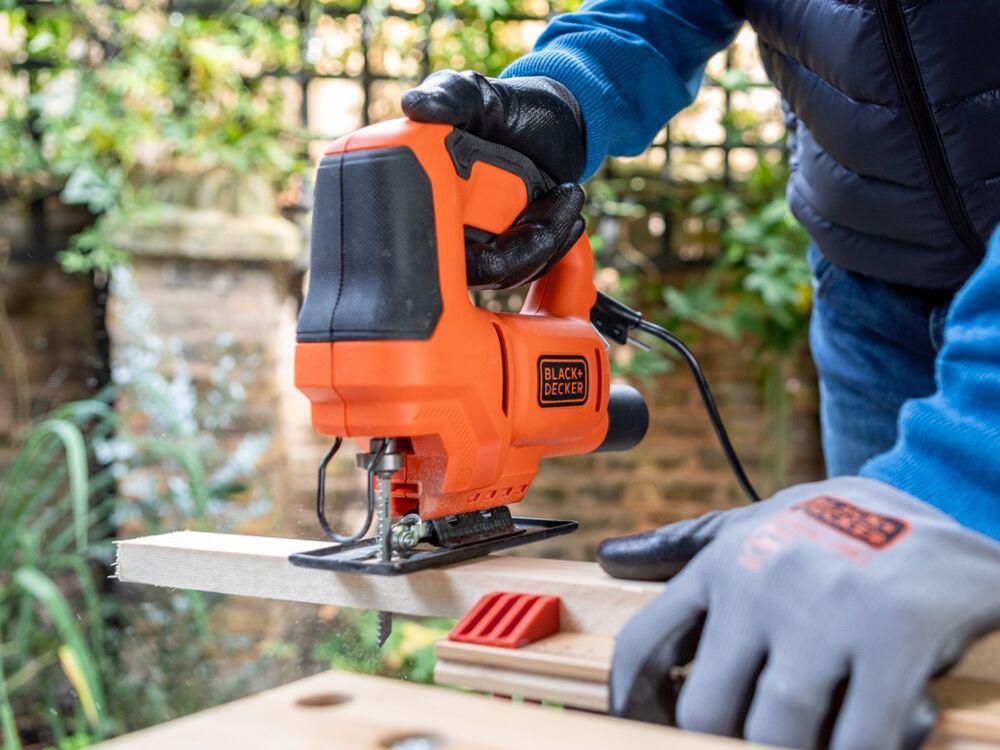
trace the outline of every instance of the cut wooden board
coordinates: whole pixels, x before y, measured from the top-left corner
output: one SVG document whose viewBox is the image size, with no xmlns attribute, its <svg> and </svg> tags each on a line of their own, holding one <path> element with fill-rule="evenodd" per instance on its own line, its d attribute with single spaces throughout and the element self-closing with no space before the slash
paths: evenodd
<svg viewBox="0 0 1000 750">
<path fill-rule="evenodd" d="M 503 696 L 518 696 L 535 701 L 548 701 L 573 708 L 603 713 L 608 711 L 608 689 L 606 683 L 563 677 L 542 675 L 502 668 L 482 667 L 447 661 L 440 661 L 435 665 L 434 674 L 435 683 L 445 686 L 454 686 Z"/>
<path fill-rule="evenodd" d="M 418 616 L 461 617 L 485 594 L 496 590 L 558 595 L 561 599 L 563 633 L 548 642 L 505 653 L 487 650 L 470 662 L 469 649 L 453 643 L 439 646 L 446 655 L 439 666 L 441 679 L 488 691 L 519 694 L 597 709 L 606 706 L 606 679 L 614 635 L 635 612 L 662 590 L 662 584 L 628 582 L 608 578 L 595 564 L 495 556 L 455 566 L 396 577 L 367 576 L 299 568 L 288 563 L 288 554 L 325 546 L 320 542 L 192 532 L 178 532 L 119 543 L 118 576 L 124 582 L 350 607 L 380 609 Z M 936 732 L 933 746 L 967 750 L 1000 746 L 1000 641 L 997 635 L 977 643 L 956 673 L 997 681 L 993 683 L 947 680 L 934 686 L 947 709 Z M 270 735 L 275 745 L 286 747 L 287 728 L 279 725 Z M 210 746 L 217 743 L 167 744 L 161 747 Z M 492 747 L 493 736 L 468 747 Z M 392 715 L 392 710 L 380 709 L 374 716 Z M 506 747 L 534 746 L 530 744 L 500 744 Z M 460 696 L 445 694 L 449 703 Z M 338 734 L 331 724 L 331 739 Z"/>
<path fill-rule="evenodd" d="M 932 685 L 932 692 L 942 712 L 934 737 L 937 742 L 950 740 L 968 743 L 968 747 L 1000 748 L 1000 684 L 975 680 L 951 677 L 935 681 Z"/>
<path fill-rule="evenodd" d="M 970 650 L 953 671 L 953 674 L 972 679 L 990 681 L 1000 683 L 1000 631 L 979 640 Z"/>
<path fill-rule="evenodd" d="M 505 649 L 443 640 L 438 642 L 435 649 L 439 660 L 435 668 L 435 681 L 441 684 L 557 702 L 569 706 L 603 713 L 608 710 L 607 680 L 613 648 L 613 639 L 594 635 L 561 633 L 517 649 Z M 928 747 L 970 750 L 974 748 L 1000 748 L 1000 683 L 950 677 L 934 681 L 931 690 L 942 711 L 940 720 Z"/>
<path fill-rule="evenodd" d="M 299 568 L 288 562 L 287 555 L 327 545 L 314 541 L 196 532 L 178 532 L 118 542 L 117 576 L 124 582 L 338 606 L 384 610 L 416 616 L 461 617 L 487 592 L 504 591 L 558 595 L 562 600 L 562 630 L 611 637 L 641 607 L 663 589 L 663 584 L 623 581 L 610 578 L 594 563 L 498 556 L 493 556 L 442 569 L 424 571 L 405 576 L 368 576 Z M 952 674 L 959 676 L 1000 682 L 1000 633 L 978 642 Z"/>
<path fill-rule="evenodd" d="M 435 644 L 435 652 L 438 660 L 475 666 L 511 669 L 529 673 L 580 680 L 605 683 L 608 679 L 614 642 L 613 638 L 587 634 L 559 633 L 531 644 L 515 649 L 485 646 L 442 639 Z"/>
<path fill-rule="evenodd" d="M 124 582 L 357 608 L 385 610 L 407 615 L 461 618 L 485 593 L 504 591 L 558 595 L 562 601 L 561 617 L 563 630 L 613 636 L 633 613 L 662 590 L 662 585 L 614 580 L 602 572 L 596 564 L 555 560 L 492 556 L 446 568 L 418 572 L 404 576 L 371 576 L 294 567 L 287 559 L 290 554 L 328 546 L 320 542 L 263 537 L 195 532 L 177 532 L 118 542 L 117 577 Z"/>
<path fill-rule="evenodd" d="M 247 698 L 94 746 L 94 750 L 192 750 L 226 748 L 245 750 L 366 750 L 405 748 L 407 738 L 424 737 L 433 740 L 422 747 L 444 750 L 525 750 L 540 749 L 605 750 L 622 746 L 634 750 L 735 750 L 749 746 L 737 741 L 686 733 L 673 729 L 571 711 L 563 711 L 375 677 L 328 672 Z"/>
</svg>

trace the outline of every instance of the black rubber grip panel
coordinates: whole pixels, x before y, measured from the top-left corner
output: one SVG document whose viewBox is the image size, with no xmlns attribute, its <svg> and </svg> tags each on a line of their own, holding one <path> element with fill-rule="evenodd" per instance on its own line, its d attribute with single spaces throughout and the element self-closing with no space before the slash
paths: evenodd
<svg viewBox="0 0 1000 750">
<path fill-rule="evenodd" d="M 527 157 L 512 148 L 488 141 L 456 128 L 446 138 L 446 147 L 450 154 L 458 174 L 466 179 L 470 178 L 472 167 L 478 160 L 503 169 L 516 175 L 526 184 L 529 203 L 556 186 L 556 182 L 539 168 Z"/>
<path fill-rule="evenodd" d="M 322 160 L 317 173 L 311 241 L 309 289 L 297 323 L 297 341 L 304 342 L 383 340 L 420 340 L 430 338 L 442 313 L 431 182 L 411 149 L 402 146 L 329 155 Z"/>
</svg>

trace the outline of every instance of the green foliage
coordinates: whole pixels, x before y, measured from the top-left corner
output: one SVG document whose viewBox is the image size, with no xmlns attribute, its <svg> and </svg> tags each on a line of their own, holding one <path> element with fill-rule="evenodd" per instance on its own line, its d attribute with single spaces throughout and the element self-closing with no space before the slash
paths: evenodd
<svg viewBox="0 0 1000 750">
<path fill-rule="evenodd" d="M 642 307 L 646 314 L 692 342 L 707 332 L 753 348 L 754 355 L 749 373 L 760 385 L 765 421 L 761 432 L 770 436 L 762 452 L 763 476 L 755 477 L 759 490 L 772 491 L 783 485 L 788 474 L 791 418 L 787 379 L 788 358 L 805 340 L 811 303 L 811 279 L 805 256 L 808 237 L 789 212 L 784 196 L 789 170 L 787 158 L 773 144 L 756 152 L 756 162 L 749 174 L 697 181 L 665 179 L 633 164 L 616 163 L 611 174 L 600 174 L 586 186 L 593 215 L 589 224 L 594 247 L 604 268 L 597 277 L 601 287 Z M 725 143 L 733 148 L 764 143 L 764 121 L 758 113 L 734 106 L 723 117 Z M 624 348 L 615 352 L 615 370 L 648 381 L 672 362 L 660 354 Z M 724 72 L 717 83 L 730 94 L 747 92 L 752 85 L 747 71 L 732 68 Z M 661 238 L 650 237 L 646 229 L 653 218 L 659 218 L 664 230 Z M 622 237 L 637 230 L 640 243 L 625 242 Z M 604 247 L 608 238 L 621 252 L 610 254 Z M 693 248 L 697 251 L 685 258 L 682 251 Z"/>
<path fill-rule="evenodd" d="M 395 677 L 421 683 L 432 683 L 435 660 L 433 643 L 446 636 L 454 626 L 454 620 L 442 619 L 415 620 L 395 617 L 392 633 L 381 650 L 377 648 L 377 613 L 346 610 L 339 613 L 332 623 L 329 634 L 315 646 L 313 657 L 332 668 L 346 671 Z"/>
<path fill-rule="evenodd" d="M 84 747 L 108 735 L 139 728 L 200 709 L 239 695 L 239 681 L 220 681 L 217 667 L 239 640 L 213 631 L 208 618 L 217 599 L 196 592 L 142 591 L 123 599 L 101 588 L 111 554 L 112 528 L 128 527 L 130 534 L 153 533 L 182 526 L 183 519 L 198 515 L 196 498 L 203 498 L 201 521 L 217 530 L 264 511 L 263 499 L 240 506 L 232 501 L 249 493 L 251 468 L 263 446 L 257 442 L 230 455 L 208 445 L 201 427 L 183 419 L 183 387 L 172 385 L 183 427 L 152 441 L 125 423 L 136 411 L 113 412 L 105 400 L 71 403 L 28 429 L 16 455 L 0 479 L 0 731 L 4 750 L 21 748 L 19 737 L 51 742 L 59 748 Z M 158 477 L 142 503 L 113 492 L 115 477 Z M 118 402 L 134 397 L 135 380 L 117 389 Z M 206 453 L 192 458 L 192 443 L 200 443 Z M 224 410 L 218 406 L 201 414 L 201 420 Z M 156 391 L 163 381 L 137 387 Z M 95 474 L 88 468 L 104 464 Z"/>
<path fill-rule="evenodd" d="M 77 236 L 63 258 L 67 270 L 108 269 L 123 258 L 110 240 L 110 226 L 121 224 L 152 201 L 147 189 L 158 173 L 176 171 L 198 175 L 217 169 L 233 175 L 254 174 L 279 187 L 303 167 L 304 138 L 288 121 L 283 94 L 277 81 L 259 75 L 266 70 L 284 67 L 300 53 L 283 26 L 237 11 L 209 17 L 168 12 L 165 2 L 144 0 L 123 5 L 84 0 L 62 0 L 0 11 L 0 26 L 18 46 L 0 60 L 0 191 L 26 199 L 60 189 L 63 202 L 83 205 L 101 218 L 93 228 Z M 14 73 L 13 62 L 45 66 L 29 73 Z"/>
<path fill-rule="evenodd" d="M 678 318 L 732 339 L 748 337 L 755 341 L 759 355 L 772 358 L 786 355 L 805 334 L 811 302 L 810 276 L 804 253 L 807 238 L 804 231 L 791 215 L 783 195 L 787 174 L 785 163 L 771 164 L 761 158 L 746 184 L 730 189 L 711 184 L 699 186 L 699 194 L 690 204 L 691 214 L 728 224 L 721 234 L 722 252 L 705 277 L 689 281 L 682 289 L 668 287 L 664 291 L 664 299 L 671 313 Z"/>
<path fill-rule="evenodd" d="M 239 695 L 244 675 L 220 677 L 218 668 L 241 643 L 237 636 L 215 633 L 209 619 L 218 598 L 191 592 L 146 590 L 121 597 L 105 585 L 112 536 L 152 533 L 198 524 L 222 531 L 267 511 L 271 503 L 254 479 L 258 460 L 269 444 L 267 435 L 253 434 L 223 445 L 223 432 L 242 411 L 246 385 L 258 364 L 251 353 L 236 361 L 230 342 L 218 341 L 208 387 L 197 390 L 175 343 L 151 334 L 149 310 L 138 299 L 125 269 L 118 269 L 115 282 L 122 330 L 114 366 L 115 389 L 102 399 L 69 404 L 26 430 L 16 455 L 0 479 L 0 726 L 5 750 L 20 747 L 19 737 L 64 748 L 82 747 L 110 734 L 139 728 L 200 709 Z"/>
<path fill-rule="evenodd" d="M 0 479 L 0 720 L 6 748 L 20 748 L 16 706 L 53 703 L 54 685 L 63 685 L 61 692 L 71 694 L 75 705 L 68 729 L 99 738 L 108 732 L 110 720 L 106 698 L 106 676 L 99 668 L 106 659 L 105 615 L 96 580 L 101 549 L 94 543 L 101 529 L 107 530 L 108 503 L 95 501 L 107 484 L 89 482 L 88 455 L 81 429 L 103 405 L 86 402 L 69 406 L 29 428 L 20 449 Z M 50 728 L 53 736 L 63 735 L 67 729 L 61 720 Z M 38 731 L 38 727 L 21 727 L 21 731 Z"/>
<path fill-rule="evenodd" d="M 682 206 L 681 215 L 699 219 L 703 225 L 723 227 L 719 235 L 721 250 L 705 276 L 688 281 L 682 288 L 665 287 L 661 296 L 667 307 L 666 323 L 674 325 L 684 323 L 734 339 L 747 338 L 755 343 L 760 366 L 771 369 L 802 340 L 806 331 L 811 303 L 810 273 L 804 256 L 809 237 L 790 213 L 784 194 L 789 172 L 787 156 L 760 152 L 750 175 L 739 181 L 710 180 L 693 186 L 695 195 Z M 727 143 L 734 146 L 761 141 L 758 130 L 762 123 L 756 114 L 733 107 L 724 116 Z M 746 92 L 751 84 L 746 71 L 729 68 L 718 82 L 728 92 Z"/>
</svg>

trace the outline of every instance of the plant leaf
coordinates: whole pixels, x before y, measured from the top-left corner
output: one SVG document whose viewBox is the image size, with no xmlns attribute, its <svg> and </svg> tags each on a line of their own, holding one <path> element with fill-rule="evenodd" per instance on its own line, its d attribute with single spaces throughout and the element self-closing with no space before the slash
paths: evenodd
<svg viewBox="0 0 1000 750">
<path fill-rule="evenodd" d="M 102 717 L 104 702 L 102 685 L 99 673 L 91 653 L 73 615 L 68 602 L 52 579 L 36 568 L 24 566 L 15 572 L 13 577 L 15 584 L 32 595 L 37 602 L 48 612 L 66 648 L 73 652 L 71 665 L 77 671 L 74 675 L 66 674 L 71 680 L 78 679 L 86 686 L 85 691 L 77 691 L 89 721 L 93 715 L 92 723 L 95 727 Z"/>
<path fill-rule="evenodd" d="M 78 427 L 69 421 L 61 419 L 52 419 L 44 421 L 33 431 L 28 444 L 36 444 L 49 435 L 53 435 L 61 442 L 66 455 L 66 463 L 68 472 L 70 501 L 72 506 L 73 522 L 76 534 L 77 551 L 82 554 L 87 549 L 87 534 L 89 494 L 87 451 L 82 433 Z"/>
<path fill-rule="evenodd" d="M 0 653 L 0 730 L 3 734 L 4 740 L 3 746 L 4 750 L 21 750 L 21 745 L 15 719 L 7 690 L 7 683 L 3 663 L 4 656 Z M 0 616 L 4 611 L 0 609 Z"/>
<path fill-rule="evenodd" d="M 100 720 L 98 707 L 83 668 L 80 657 L 74 649 L 67 645 L 59 646 L 58 655 L 63 671 L 74 686 L 87 719 L 91 726 L 96 726 Z"/>
</svg>

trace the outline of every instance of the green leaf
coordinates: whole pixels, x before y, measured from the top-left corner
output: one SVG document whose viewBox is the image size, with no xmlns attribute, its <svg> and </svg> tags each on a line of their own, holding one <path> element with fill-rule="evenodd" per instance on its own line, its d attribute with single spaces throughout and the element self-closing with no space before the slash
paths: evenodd
<svg viewBox="0 0 1000 750">
<path fill-rule="evenodd" d="M 55 36 L 50 32 L 45 30 L 41 30 L 32 37 L 28 43 L 27 48 L 29 54 L 36 55 L 49 49 L 56 40 Z"/>
<path fill-rule="evenodd" d="M 31 434 L 25 449 L 29 449 L 50 435 L 56 437 L 61 443 L 65 453 L 69 484 L 69 495 L 71 503 L 76 540 L 77 551 L 83 553 L 87 549 L 89 492 L 87 452 L 83 436 L 79 428 L 71 422 L 61 419 L 49 419 L 39 425 Z"/>
<path fill-rule="evenodd" d="M 79 680 L 86 690 L 78 696 L 93 726 L 97 726 L 104 716 L 104 694 L 100 676 L 96 664 L 66 599 L 52 579 L 36 568 L 23 567 L 14 572 L 14 584 L 29 593 L 50 616 L 69 655 L 67 661 L 79 670 Z"/>
<path fill-rule="evenodd" d="M 0 653 L 0 729 L 3 733 L 4 739 L 3 750 L 21 750 L 21 745 L 14 715 L 7 688 L 7 681 L 3 664 L 4 656 Z M 4 624 L 1 616 L 5 613 L 0 607 L 0 625 Z"/>
<path fill-rule="evenodd" d="M 73 170 L 60 196 L 65 203 L 86 205 L 91 212 L 98 213 L 105 211 L 113 207 L 118 199 L 119 188 L 114 179 L 97 173 L 87 164 L 81 164 Z"/>
<path fill-rule="evenodd" d="M 726 70 L 719 80 L 719 85 L 724 89 L 728 91 L 744 91 L 749 88 L 750 80 L 748 73 L 741 69 L 731 68 Z"/>
</svg>

